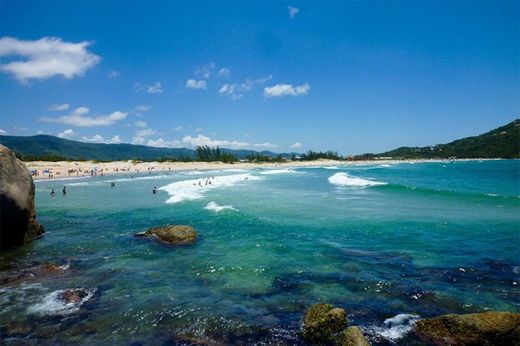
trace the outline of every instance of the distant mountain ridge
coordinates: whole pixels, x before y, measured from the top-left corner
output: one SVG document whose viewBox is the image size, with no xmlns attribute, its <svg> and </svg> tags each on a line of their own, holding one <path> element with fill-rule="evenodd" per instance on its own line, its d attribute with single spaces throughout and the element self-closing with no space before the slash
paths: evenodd
<svg viewBox="0 0 520 346">
<path fill-rule="evenodd" d="M 366 158 L 371 157 L 414 158 L 447 158 L 451 157 L 462 158 L 520 158 L 520 119 L 516 119 L 510 123 L 480 135 L 459 139 L 446 144 L 441 144 L 423 147 L 402 147 L 386 152 L 378 154 L 366 154 L 361 156 Z"/>
<path fill-rule="evenodd" d="M 14 151 L 23 158 L 56 157 L 60 157 L 72 160 L 98 160 L 102 161 L 131 160 L 135 159 L 142 160 L 157 160 L 166 158 L 175 159 L 194 159 L 196 156 L 195 150 L 187 148 L 162 148 L 121 143 L 117 144 L 87 143 L 69 140 L 49 135 L 38 135 L 34 136 L 0 136 L 0 143 Z M 280 154 L 269 151 L 264 151 L 223 149 L 224 152 L 228 152 L 240 158 L 244 158 L 250 155 L 259 153 L 266 156 L 274 157 Z M 285 156 L 290 156 L 291 154 L 284 153 Z"/>
</svg>

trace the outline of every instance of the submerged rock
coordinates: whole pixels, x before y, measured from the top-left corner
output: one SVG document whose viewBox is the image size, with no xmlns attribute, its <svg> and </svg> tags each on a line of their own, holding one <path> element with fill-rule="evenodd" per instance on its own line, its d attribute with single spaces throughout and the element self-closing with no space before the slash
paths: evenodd
<svg viewBox="0 0 520 346">
<path fill-rule="evenodd" d="M 416 332 L 419 338 L 426 342 L 436 345 L 520 345 L 520 314 L 516 313 L 502 312 L 491 311 L 491 312 L 457 315 L 453 314 L 443 315 L 435 318 L 419 320 L 416 325 Z"/>
<path fill-rule="evenodd" d="M 318 303 L 313 305 L 304 313 L 303 337 L 310 342 L 321 343 L 331 343 L 337 333 L 341 332 L 344 329 L 346 321 L 346 314 L 344 309 L 335 307 L 329 304 Z"/>
<path fill-rule="evenodd" d="M 144 232 L 136 234 L 135 236 L 140 237 L 150 236 L 155 237 L 159 240 L 166 243 L 176 245 L 188 245 L 194 243 L 197 237 L 197 233 L 193 227 L 184 225 L 171 225 L 165 226 L 155 227 L 151 228 Z"/>
<path fill-rule="evenodd" d="M 352 326 L 342 331 L 338 338 L 337 345 L 344 346 L 369 346 L 370 344 L 363 334 L 361 330 L 356 326 Z"/>
<path fill-rule="evenodd" d="M 13 151 L 0 144 L 0 246 L 0 250 L 5 250 L 20 246 L 28 242 L 41 236 L 44 232 L 43 226 L 39 224 L 36 220 L 35 204 L 34 200 L 35 192 L 35 187 L 31 176 L 23 162 L 17 159 Z"/>
<path fill-rule="evenodd" d="M 35 265 L 29 268 L 19 269 L 2 272 L 0 272 L 0 285 L 7 285 L 30 280 L 42 278 L 51 277 L 64 273 L 68 269 L 68 264 L 61 266 L 53 263 L 47 262 Z"/>
</svg>

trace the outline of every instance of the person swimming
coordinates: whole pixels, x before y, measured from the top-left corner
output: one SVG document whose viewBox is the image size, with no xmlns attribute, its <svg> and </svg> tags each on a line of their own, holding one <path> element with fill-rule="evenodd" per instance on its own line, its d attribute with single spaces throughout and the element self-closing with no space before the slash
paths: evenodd
<svg viewBox="0 0 520 346">
<path fill-rule="evenodd" d="M 111 186 L 112 188 L 115 187 L 115 182 L 111 182 Z"/>
<path fill-rule="evenodd" d="M 52 188 L 50 193 L 51 197 L 55 196 L 55 190 L 53 189 Z"/>
</svg>

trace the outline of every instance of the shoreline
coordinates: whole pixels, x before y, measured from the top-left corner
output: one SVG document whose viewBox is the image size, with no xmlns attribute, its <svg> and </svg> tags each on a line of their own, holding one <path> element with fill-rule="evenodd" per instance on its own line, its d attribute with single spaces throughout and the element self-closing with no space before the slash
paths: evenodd
<svg viewBox="0 0 520 346">
<path fill-rule="evenodd" d="M 295 167 L 334 166 L 363 166 L 388 164 L 442 162 L 450 162 L 446 159 L 414 159 L 392 160 L 376 160 L 344 161 L 320 159 L 312 161 L 265 162 L 260 163 L 242 162 L 231 163 L 215 162 L 203 162 L 199 161 L 187 162 L 141 162 L 135 163 L 131 161 L 118 161 L 95 163 L 92 161 L 59 161 L 55 162 L 47 161 L 37 161 L 23 162 L 29 171 L 37 170 L 38 174 L 31 177 L 36 181 L 69 180 L 94 176 L 152 173 L 192 170 L 198 170 L 202 171 L 211 170 L 234 169 L 274 168 L 281 167 L 286 168 Z M 457 162 L 464 161 L 479 161 L 500 160 L 498 159 L 480 159 L 456 159 Z"/>
</svg>

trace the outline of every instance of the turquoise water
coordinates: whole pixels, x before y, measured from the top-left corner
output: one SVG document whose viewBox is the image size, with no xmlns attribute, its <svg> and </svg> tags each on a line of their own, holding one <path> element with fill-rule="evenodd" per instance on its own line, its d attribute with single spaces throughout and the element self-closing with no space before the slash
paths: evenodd
<svg viewBox="0 0 520 346">
<path fill-rule="evenodd" d="M 493 309 L 520 312 L 520 160 L 382 165 L 238 170 L 199 172 L 194 171 L 149 175 L 99 177 L 75 180 L 36 182 L 37 215 L 47 230 L 43 238 L 21 249 L 3 255 L 2 266 L 47 261 L 71 266 L 60 279 L 40 279 L 0 290 L 0 306 L 3 322 L 24 319 L 31 327 L 24 340 L 35 341 L 52 338 L 55 342 L 173 344 L 193 340 L 213 339 L 225 343 L 300 343 L 299 334 L 302 312 L 312 303 L 323 301 L 346 308 L 351 325 L 360 325 L 374 343 L 406 343 L 407 323 L 416 318 Z M 148 227 L 167 224 L 185 224 L 194 226 L 200 235 L 194 246 L 174 247 L 132 236 Z M 80 306 L 63 314 L 52 300 L 52 292 L 73 287 L 88 288 L 94 295 Z M 49 196 L 50 187 L 60 191 L 63 185 L 67 185 L 68 195 Z M 160 189 L 155 195 L 150 192 L 155 185 Z M 212 185 L 204 185 L 209 176 Z"/>
</svg>

